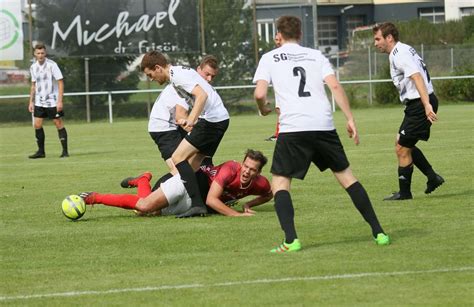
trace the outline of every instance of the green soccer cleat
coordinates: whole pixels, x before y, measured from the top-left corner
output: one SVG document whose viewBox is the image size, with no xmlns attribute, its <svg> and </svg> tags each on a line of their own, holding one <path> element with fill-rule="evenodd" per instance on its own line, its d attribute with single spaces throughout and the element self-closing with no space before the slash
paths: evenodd
<svg viewBox="0 0 474 307">
<path fill-rule="evenodd" d="M 387 235 L 383 233 L 379 233 L 376 238 L 374 238 L 375 243 L 378 245 L 389 245 L 390 243 L 390 237 Z"/>
<path fill-rule="evenodd" d="M 295 239 L 291 244 L 285 242 L 269 251 L 272 253 L 280 253 L 295 252 L 301 250 L 302 247 L 300 242 L 299 239 Z"/>
</svg>

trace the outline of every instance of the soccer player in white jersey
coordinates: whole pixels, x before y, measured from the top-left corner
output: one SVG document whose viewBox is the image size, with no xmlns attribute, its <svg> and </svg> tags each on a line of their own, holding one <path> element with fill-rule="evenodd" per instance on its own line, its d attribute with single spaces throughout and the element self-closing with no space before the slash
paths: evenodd
<svg viewBox="0 0 474 307">
<path fill-rule="evenodd" d="M 390 72 L 394 84 L 400 92 L 400 101 L 406 105 L 404 118 L 398 132 L 396 144 L 396 151 L 398 163 L 399 191 L 385 198 L 385 200 L 401 200 L 412 199 L 411 184 L 414 163 L 428 179 L 425 194 L 431 193 L 446 181 L 436 173 L 420 149 L 415 144 L 420 140 L 428 141 L 430 134 L 430 128 L 433 122 L 437 120 L 438 99 L 435 95 L 428 71 L 423 60 L 411 46 L 399 42 L 399 34 L 394 24 L 387 22 L 373 28 L 375 46 L 382 52 L 389 54 Z"/>
<path fill-rule="evenodd" d="M 60 157 L 64 158 L 69 156 L 67 142 L 67 132 L 62 119 L 64 115 L 63 108 L 63 97 L 64 89 L 63 76 L 57 64 L 46 57 L 46 48 L 44 44 L 37 44 L 34 49 L 34 56 L 36 60 L 30 67 L 31 81 L 30 97 L 28 109 L 31 114 L 33 112 L 35 133 L 38 148 L 37 152 L 28 157 L 32 159 L 45 158 L 45 150 L 44 146 L 45 140 L 45 134 L 43 128 L 43 119 L 46 118 L 52 119 L 58 131 L 58 135 L 62 146 L 62 153 Z"/>
<path fill-rule="evenodd" d="M 176 123 L 181 119 L 186 119 L 189 107 L 185 99 L 180 97 L 170 84 L 165 87 L 156 100 L 151 111 L 148 126 L 148 130 L 151 137 L 157 145 L 163 159 L 164 159 L 170 170 L 174 170 L 174 165 L 172 161 L 171 156 L 187 132 Z"/>
<path fill-rule="evenodd" d="M 140 67 L 149 78 L 161 84 L 168 82 L 172 85 L 179 95 L 192 103 L 192 109 L 186 119 L 181 119 L 178 123 L 185 129 L 193 128 L 182 141 L 172 156 L 172 160 L 182 179 L 188 193 L 192 200 L 192 208 L 179 217 L 185 217 L 205 215 L 207 211 L 204 203 L 201 198 L 195 174 L 205 156 L 213 156 L 229 124 L 229 115 L 220 97 L 213 87 L 192 68 L 181 66 L 172 66 L 164 55 L 156 51 L 151 51 L 144 55 Z"/>
<path fill-rule="evenodd" d="M 160 94 L 154 104 L 150 116 L 148 126 L 148 130 L 151 137 L 157 146 L 163 158 L 171 171 L 175 168 L 171 158 L 172 155 L 182 140 L 189 131 L 183 129 L 176 123 L 181 119 L 186 119 L 189 106 L 186 100 L 178 95 L 170 83 Z M 218 61 L 216 57 L 212 55 L 205 55 L 202 59 L 196 70 L 200 76 L 210 83 L 211 83 L 218 73 Z M 173 176 L 169 173 L 158 179 L 153 188 L 153 191 L 159 188 L 160 184 Z M 212 157 L 207 157 L 203 160 L 202 165 L 213 165 Z"/>
<path fill-rule="evenodd" d="M 329 61 L 317 50 L 303 47 L 298 44 L 302 35 L 300 18 L 292 16 L 282 16 L 276 21 L 277 33 L 281 41 L 281 46 L 263 55 L 259 63 L 253 81 L 257 84 L 254 95 L 262 116 L 271 112 L 267 102 L 268 85 L 272 83 L 276 98 L 276 102 L 280 109 L 280 132 L 275 146 L 271 171 L 273 175 L 272 186 L 275 202 L 275 208 L 281 227 L 286 235 L 282 244 L 270 251 L 276 253 L 294 252 L 301 249 L 301 243 L 297 237 L 294 221 L 294 210 L 290 194 L 291 178 L 304 179 L 312 161 L 322 171 L 330 168 L 336 178 L 349 195 L 354 204 L 371 228 L 376 244 L 385 245 L 390 244 L 390 237 L 384 233 L 365 190 L 352 173 L 348 161 L 334 125 L 331 106 L 324 89 L 324 82 L 328 85 L 338 105 L 347 119 L 347 131 L 357 145 L 359 140 L 355 123 L 346 94 L 336 78 Z"/>
</svg>

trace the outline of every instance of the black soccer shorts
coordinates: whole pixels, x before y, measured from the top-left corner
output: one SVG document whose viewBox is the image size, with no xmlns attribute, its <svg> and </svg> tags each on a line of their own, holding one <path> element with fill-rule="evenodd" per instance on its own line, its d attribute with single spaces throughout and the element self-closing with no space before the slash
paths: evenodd
<svg viewBox="0 0 474 307">
<path fill-rule="evenodd" d="M 215 153 L 229 125 L 229 119 L 222 121 L 214 123 L 208 121 L 201 118 L 198 121 L 191 131 L 191 132 L 186 135 L 185 138 L 189 143 L 198 149 L 200 153 L 206 156 L 212 157 Z"/>
<path fill-rule="evenodd" d="M 331 131 L 310 131 L 283 133 L 279 134 L 274 151 L 271 169 L 271 173 L 277 175 L 292 178 L 304 179 L 312 161 L 318 167 L 321 172 L 329 168 L 334 172 L 339 172 L 344 170 L 350 166 L 336 130 Z"/>
<path fill-rule="evenodd" d="M 154 141 L 158 148 L 160 152 L 162 157 L 165 161 L 169 159 L 180 143 L 184 137 L 185 133 L 182 133 L 183 129 L 179 128 L 181 130 L 175 130 L 160 132 L 149 132 L 150 136 Z"/>
<path fill-rule="evenodd" d="M 419 140 L 427 141 L 430 136 L 430 132 L 431 122 L 427 119 L 424 107 L 420 99 L 415 99 L 407 101 L 405 111 L 404 110 L 405 115 L 398 132 L 399 136 L 398 144 L 404 147 L 413 148 Z M 435 113 L 437 113 L 438 107 L 438 102 L 437 98 L 434 94 L 430 94 L 429 99 Z"/>
<path fill-rule="evenodd" d="M 51 107 L 47 108 L 47 107 L 34 106 L 34 114 L 33 112 L 34 117 L 41 118 L 56 119 L 60 118 L 64 116 L 64 111 L 62 111 L 58 112 L 56 107 Z"/>
</svg>

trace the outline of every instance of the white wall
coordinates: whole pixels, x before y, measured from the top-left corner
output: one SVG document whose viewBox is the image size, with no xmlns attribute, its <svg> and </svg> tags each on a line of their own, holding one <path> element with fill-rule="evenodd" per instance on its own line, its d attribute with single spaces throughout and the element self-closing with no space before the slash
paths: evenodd
<svg viewBox="0 0 474 307">
<path fill-rule="evenodd" d="M 474 1 L 472 0 L 445 0 L 445 21 L 459 19 L 461 18 L 461 8 L 474 7 Z"/>
</svg>

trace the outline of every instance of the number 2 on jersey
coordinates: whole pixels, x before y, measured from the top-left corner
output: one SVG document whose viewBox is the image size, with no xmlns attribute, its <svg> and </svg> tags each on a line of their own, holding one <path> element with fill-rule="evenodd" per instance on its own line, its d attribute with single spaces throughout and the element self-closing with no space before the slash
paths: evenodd
<svg viewBox="0 0 474 307">
<path fill-rule="evenodd" d="M 310 97 L 311 95 L 312 94 L 308 91 L 304 91 L 304 88 L 306 84 L 306 72 L 304 68 L 298 66 L 293 68 L 293 74 L 296 78 L 299 74 L 300 76 L 300 81 L 299 85 L 298 92 L 299 97 Z"/>
</svg>

